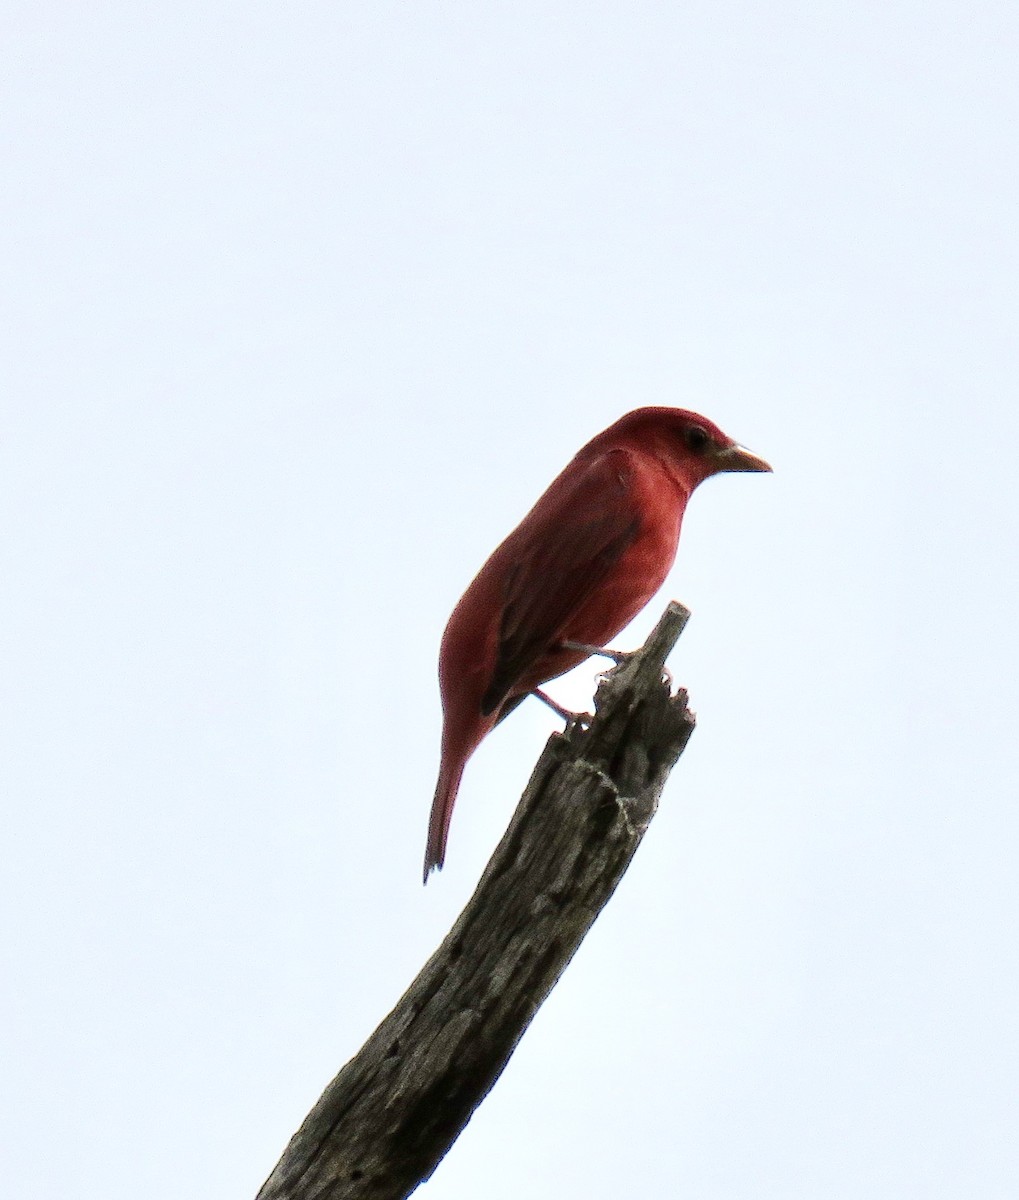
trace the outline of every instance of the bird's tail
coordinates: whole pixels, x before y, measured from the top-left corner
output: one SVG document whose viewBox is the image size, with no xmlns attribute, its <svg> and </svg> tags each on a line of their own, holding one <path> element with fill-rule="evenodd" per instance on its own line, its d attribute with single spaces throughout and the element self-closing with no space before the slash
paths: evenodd
<svg viewBox="0 0 1019 1200">
<path fill-rule="evenodd" d="M 430 872 L 443 866 L 450 821 L 465 763 L 464 759 L 452 764 L 442 762 L 431 811 L 423 869 L 423 882 L 427 883 Z"/>
</svg>

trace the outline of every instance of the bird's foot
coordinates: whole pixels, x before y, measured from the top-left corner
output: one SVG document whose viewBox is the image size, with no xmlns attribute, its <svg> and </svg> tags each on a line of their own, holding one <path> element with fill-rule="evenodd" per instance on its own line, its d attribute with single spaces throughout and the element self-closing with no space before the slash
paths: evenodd
<svg viewBox="0 0 1019 1200">
<path fill-rule="evenodd" d="M 559 704 L 543 691 L 536 688 L 532 694 L 553 710 L 566 724 L 567 731 L 576 726 L 588 726 L 592 718 L 591 714 L 574 712 Z"/>
<path fill-rule="evenodd" d="M 633 658 L 636 652 L 622 652 L 584 643 L 566 640 L 560 643 L 561 648 L 565 650 L 583 652 L 589 655 L 606 657 L 614 661 L 616 665 L 620 665 Z"/>
</svg>

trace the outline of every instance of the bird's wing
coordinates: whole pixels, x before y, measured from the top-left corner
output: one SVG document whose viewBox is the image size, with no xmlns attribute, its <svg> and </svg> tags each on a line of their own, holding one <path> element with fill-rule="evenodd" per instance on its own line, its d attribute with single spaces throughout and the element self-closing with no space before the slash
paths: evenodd
<svg viewBox="0 0 1019 1200">
<path fill-rule="evenodd" d="M 639 532 L 640 514 L 633 500 L 634 474 L 629 455 L 618 449 L 599 456 L 545 497 L 520 527 L 521 544 L 506 580 L 496 661 L 492 677 L 481 702 L 485 716 L 499 709 L 512 687 L 558 642 L 571 619 L 605 579 Z"/>
</svg>

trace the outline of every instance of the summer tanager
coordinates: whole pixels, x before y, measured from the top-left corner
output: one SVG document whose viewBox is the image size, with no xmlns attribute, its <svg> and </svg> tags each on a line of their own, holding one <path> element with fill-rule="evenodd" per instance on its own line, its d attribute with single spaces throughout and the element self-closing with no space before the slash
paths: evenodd
<svg viewBox="0 0 1019 1200">
<path fill-rule="evenodd" d="M 520 524 L 491 555 L 454 609 L 442 639 L 438 669 L 444 716 L 439 776 L 432 807 L 424 863 L 424 879 L 443 864 L 451 814 L 466 762 L 489 731 L 530 693 L 584 661 L 592 647 L 602 647 L 636 616 L 664 582 L 675 558 L 683 515 L 691 493 L 704 479 L 721 472 L 764 472 L 772 469 L 700 415 L 680 409 L 649 406 L 629 413 L 584 446 L 553 482 Z"/>
</svg>

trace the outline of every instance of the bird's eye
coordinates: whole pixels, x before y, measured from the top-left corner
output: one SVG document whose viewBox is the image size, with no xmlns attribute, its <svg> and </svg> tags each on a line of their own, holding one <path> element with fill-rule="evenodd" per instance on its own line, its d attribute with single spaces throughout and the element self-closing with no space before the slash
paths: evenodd
<svg viewBox="0 0 1019 1200">
<path fill-rule="evenodd" d="M 698 425 L 691 425 L 685 431 L 685 441 L 689 450 L 696 454 L 701 454 L 706 450 L 711 440 L 709 435 L 705 429 Z"/>
</svg>

